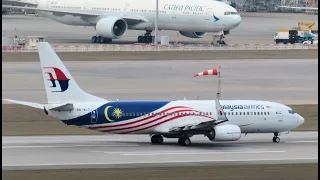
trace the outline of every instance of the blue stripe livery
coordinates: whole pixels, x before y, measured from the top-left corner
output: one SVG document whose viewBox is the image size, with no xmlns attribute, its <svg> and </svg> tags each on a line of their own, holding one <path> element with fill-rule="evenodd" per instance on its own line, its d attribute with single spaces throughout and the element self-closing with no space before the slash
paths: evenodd
<svg viewBox="0 0 320 180">
<path fill-rule="evenodd" d="M 115 101 L 111 102 L 105 104 L 94 110 L 82 116 L 73 119 L 67 120 L 62 120 L 65 124 L 70 125 L 74 125 L 79 126 L 95 124 L 102 124 L 115 122 L 119 122 L 128 120 L 143 116 L 147 113 L 153 112 L 163 107 L 173 101 L 123 101 L 119 102 Z M 83 109 L 80 110 L 83 111 Z"/>
</svg>

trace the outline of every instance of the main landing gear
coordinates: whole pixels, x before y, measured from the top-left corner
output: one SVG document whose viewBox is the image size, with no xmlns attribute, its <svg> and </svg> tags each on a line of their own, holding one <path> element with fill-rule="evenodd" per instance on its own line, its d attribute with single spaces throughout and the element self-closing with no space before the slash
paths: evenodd
<svg viewBox="0 0 320 180">
<path fill-rule="evenodd" d="M 160 135 L 152 135 L 151 139 L 151 143 L 154 144 L 162 144 L 163 142 L 163 137 Z M 178 140 L 179 145 L 186 146 L 192 145 L 191 144 L 191 140 L 187 137 L 180 137 Z"/>
<path fill-rule="evenodd" d="M 93 36 L 91 40 L 93 44 L 94 43 L 111 43 L 112 41 L 113 40 L 109 38 L 105 38 L 100 36 Z"/>
<path fill-rule="evenodd" d="M 273 142 L 275 143 L 279 143 L 280 142 L 280 138 L 278 137 L 278 133 L 274 133 Z"/>
<path fill-rule="evenodd" d="M 146 32 L 144 36 L 139 36 L 138 39 L 138 43 L 146 43 L 147 44 L 152 43 L 153 39 L 154 36 L 151 36 L 151 32 L 153 31 L 146 31 Z"/>
</svg>

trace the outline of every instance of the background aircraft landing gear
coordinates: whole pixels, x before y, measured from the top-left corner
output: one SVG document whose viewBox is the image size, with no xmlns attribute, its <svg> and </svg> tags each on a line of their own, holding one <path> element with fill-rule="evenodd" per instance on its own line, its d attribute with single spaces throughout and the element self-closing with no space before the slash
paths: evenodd
<svg viewBox="0 0 320 180">
<path fill-rule="evenodd" d="M 91 40 L 93 44 L 94 43 L 111 43 L 112 41 L 113 40 L 109 38 L 105 38 L 100 36 L 93 36 Z"/>
<path fill-rule="evenodd" d="M 274 133 L 273 142 L 275 143 L 279 143 L 280 142 L 280 138 L 278 137 L 278 133 Z"/>
<path fill-rule="evenodd" d="M 191 144 L 191 140 L 188 138 L 179 138 L 178 141 L 179 144 L 183 146 L 189 146 Z"/>
<path fill-rule="evenodd" d="M 139 36 L 138 39 L 138 43 L 146 43 L 147 44 L 152 43 L 153 39 L 153 36 L 151 36 L 151 31 L 147 31 L 145 35 L 143 36 Z"/>
<path fill-rule="evenodd" d="M 162 144 L 163 142 L 163 137 L 160 135 L 153 135 L 151 138 L 152 145 L 153 144 Z"/>
</svg>

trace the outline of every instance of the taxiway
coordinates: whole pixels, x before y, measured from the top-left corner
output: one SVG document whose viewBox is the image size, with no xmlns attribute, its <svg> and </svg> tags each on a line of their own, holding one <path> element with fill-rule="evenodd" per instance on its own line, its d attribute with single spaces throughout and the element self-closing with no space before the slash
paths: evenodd
<svg viewBox="0 0 320 180">
<path fill-rule="evenodd" d="M 79 62 L 73 61 L 64 62 L 72 75 L 83 90 L 87 92 L 109 100 L 125 100 L 144 99 L 148 100 L 153 99 L 157 100 L 170 99 L 207 99 L 215 98 L 217 78 L 213 76 L 200 77 L 194 78 L 193 74 L 222 65 L 222 99 L 256 99 L 274 101 L 286 104 L 318 104 L 318 59 L 290 60 L 255 60 L 231 60 L 199 61 L 195 60 L 187 61 L 133 61 L 105 62 L 101 61 L 95 62 L 83 61 Z M 2 86 L 2 94 L 3 98 L 16 99 L 24 101 L 39 102 L 41 103 L 46 102 L 46 98 L 40 66 L 40 62 L 20 62 L 12 63 L 3 61 L 2 66 L 3 79 Z"/>
</svg>

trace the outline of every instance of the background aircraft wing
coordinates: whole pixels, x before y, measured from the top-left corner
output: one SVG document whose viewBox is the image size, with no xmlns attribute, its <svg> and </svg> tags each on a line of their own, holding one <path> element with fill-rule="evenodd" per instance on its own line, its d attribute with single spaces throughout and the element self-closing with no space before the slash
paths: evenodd
<svg viewBox="0 0 320 180">
<path fill-rule="evenodd" d="M 33 7 L 12 6 L 6 5 L 2 5 L 2 7 L 6 8 L 19 9 L 32 10 L 46 12 L 50 12 L 57 16 L 70 15 L 77 16 L 85 18 L 92 17 L 98 17 L 105 16 L 105 14 L 96 12 L 73 10 L 60 10 L 48 9 Z M 124 16 L 119 18 L 123 18 L 126 22 L 127 20 L 128 25 L 132 25 L 147 21 L 145 18 L 137 16 Z"/>
<path fill-rule="evenodd" d="M 2 0 L 2 4 L 9 4 L 17 6 L 23 6 L 27 5 L 36 6 L 37 4 L 37 2 L 36 1 L 28 0 Z"/>
</svg>

